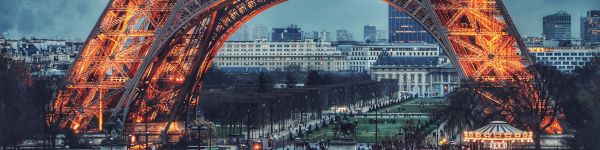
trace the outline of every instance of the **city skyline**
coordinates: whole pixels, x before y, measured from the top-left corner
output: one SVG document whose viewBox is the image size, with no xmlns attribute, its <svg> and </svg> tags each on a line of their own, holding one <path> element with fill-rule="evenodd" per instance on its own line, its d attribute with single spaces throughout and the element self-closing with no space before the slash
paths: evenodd
<svg viewBox="0 0 600 150">
<path fill-rule="evenodd" d="M 14 1 L 0 1 L 0 20 L 9 20 L 0 24 L 0 33 L 9 38 L 33 37 L 50 38 L 85 39 L 105 6 L 107 0 L 60 0 L 56 1 L 44 0 L 24 0 Z M 249 21 L 247 25 L 264 24 L 270 28 L 285 27 L 291 24 L 297 24 L 306 31 L 323 30 L 333 32 L 339 29 L 346 29 L 357 37 L 363 37 L 362 28 L 370 23 L 380 29 L 388 30 L 387 19 L 387 5 L 384 1 L 344 0 L 290 0 L 265 11 Z M 572 36 L 576 38 L 580 37 L 580 17 L 585 16 L 586 11 L 595 9 L 600 11 L 600 1 L 592 0 L 575 0 L 571 1 L 551 0 L 505 0 L 508 9 L 522 36 L 540 36 L 542 32 L 542 17 L 561 11 L 565 11 L 572 15 L 573 32 Z M 352 16 L 345 19 L 333 19 L 341 16 Z"/>
</svg>

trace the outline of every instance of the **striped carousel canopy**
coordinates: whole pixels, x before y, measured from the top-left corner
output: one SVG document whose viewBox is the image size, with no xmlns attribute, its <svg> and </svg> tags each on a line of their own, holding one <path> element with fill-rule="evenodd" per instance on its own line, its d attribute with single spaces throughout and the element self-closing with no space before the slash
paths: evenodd
<svg viewBox="0 0 600 150">
<path fill-rule="evenodd" d="M 475 142 L 479 141 L 484 142 L 488 141 L 490 142 L 494 141 L 499 142 L 497 141 L 506 142 L 532 142 L 532 132 L 526 132 L 518 129 L 509 125 L 503 121 L 492 121 L 487 125 L 476 130 L 472 131 L 464 131 L 464 142 Z"/>
</svg>

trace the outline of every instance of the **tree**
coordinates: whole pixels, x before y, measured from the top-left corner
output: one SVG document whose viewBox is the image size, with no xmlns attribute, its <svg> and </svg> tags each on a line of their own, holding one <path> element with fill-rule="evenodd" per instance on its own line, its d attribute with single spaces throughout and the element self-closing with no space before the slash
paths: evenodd
<svg viewBox="0 0 600 150">
<path fill-rule="evenodd" d="M 320 85 L 322 83 L 322 79 L 321 76 L 318 71 L 314 70 L 310 70 L 307 76 L 307 78 L 305 84 L 306 85 Z"/>
<path fill-rule="evenodd" d="M 521 78 L 525 76 L 515 74 L 512 81 L 508 81 L 504 82 L 500 91 L 499 97 L 502 102 L 504 110 L 513 116 L 513 121 L 517 126 L 526 128 L 532 131 L 534 135 L 535 149 L 541 149 L 540 135 L 546 132 L 562 132 L 557 124 L 556 116 L 557 116 L 560 109 L 560 104 L 567 94 L 568 90 L 563 88 L 569 83 L 567 77 L 555 68 L 538 64 L 529 67 L 528 70 L 536 73 L 530 77 L 532 78 Z"/>
<path fill-rule="evenodd" d="M 269 84 L 270 86 L 270 81 L 267 75 L 263 72 L 261 72 L 258 77 L 258 92 L 263 92 L 261 93 L 267 92 L 270 87 Z"/>
<path fill-rule="evenodd" d="M 60 81 L 49 78 L 43 78 L 41 79 L 34 80 L 32 87 L 30 91 L 30 98 L 32 98 L 34 105 L 37 109 L 37 113 L 42 130 L 41 134 L 44 140 L 44 147 L 47 149 L 54 149 L 56 146 L 56 139 L 61 129 L 59 126 L 60 122 L 64 121 L 67 115 L 63 109 L 55 107 L 61 105 L 54 105 L 53 100 L 56 96 L 58 85 Z M 45 144 L 49 143 L 49 145 Z"/>
<path fill-rule="evenodd" d="M 564 115 L 565 113 L 567 123 L 572 130 L 573 137 L 570 137 L 565 140 L 567 145 L 568 145 L 573 149 L 600 149 L 600 138 L 596 137 L 600 134 L 600 111 L 600 101 L 598 101 L 598 97 L 600 97 L 600 58 L 595 58 L 587 65 L 574 71 L 570 80 L 572 84 L 570 87 L 562 89 L 571 89 L 568 93 L 569 99 L 564 104 Z"/>
<path fill-rule="evenodd" d="M 0 59 L 0 133 L 3 133 L 0 137 L 0 144 L 5 149 L 10 146 L 16 149 L 22 141 L 33 136 L 36 131 L 35 124 L 36 117 L 35 113 L 36 109 L 32 107 L 32 102 L 30 98 L 28 98 L 28 90 L 31 85 L 31 79 L 26 67 L 23 63 L 15 61 L 3 55 Z"/>
<path fill-rule="evenodd" d="M 286 83 L 287 88 L 293 88 L 295 87 L 297 83 L 296 79 L 292 74 L 288 74 L 287 76 L 286 74 L 286 80 L 285 85 Z"/>
<path fill-rule="evenodd" d="M 491 121 L 492 119 L 497 113 L 495 109 L 489 109 L 491 108 L 495 108 L 493 103 L 483 97 L 478 91 L 480 89 L 488 85 L 487 83 L 469 82 L 472 84 L 463 84 L 461 88 L 457 89 L 448 96 L 449 106 L 444 110 L 438 113 L 443 113 L 444 115 L 439 116 L 447 116 L 448 121 L 448 125 L 455 133 L 459 133 L 466 129 L 474 129 L 483 125 Z"/>
</svg>

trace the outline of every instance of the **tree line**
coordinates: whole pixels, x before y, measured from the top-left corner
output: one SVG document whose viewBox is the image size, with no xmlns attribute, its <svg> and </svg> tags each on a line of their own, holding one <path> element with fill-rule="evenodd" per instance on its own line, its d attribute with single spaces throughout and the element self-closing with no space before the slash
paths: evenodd
<svg viewBox="0 0 600 150">
<path fill-rule="evenodd" d="M 483 126 L 493 120 L 505 120 L 518 128 L 533 132 L 534 147 L 541 150 L 541 135 L 558 133 L 574 135 L 563 140 L 564 144 L 574 149 L 600 149 L 600 138 L 596 137 L 600 134 L 600 98 L 600 59 L 596 58 L 585 66 L 578 68 L 569 73 L 559 71 L 556 67 L 537 64 L 528 67 L 529 72 L 536 72 L 531 77 L 526 79 L 516 73 L 512 80 L 496 83 L 474 81 L 461 85 L 463 86 L 449 95 L 450 104 L 448 109 L 443 112 L 449 116 L 448 125 L 454 133 L 459 133 L 464 130 L 473 130 Z M 490 101 L 490 95 L 482 94 L 487 92 L 492 93 L 496 102 Z"/>
</svg>

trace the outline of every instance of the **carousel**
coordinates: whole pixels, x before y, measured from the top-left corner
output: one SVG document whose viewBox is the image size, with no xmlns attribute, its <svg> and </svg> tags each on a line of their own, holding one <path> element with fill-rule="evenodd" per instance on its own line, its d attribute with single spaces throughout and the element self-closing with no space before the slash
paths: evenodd
<svg viewBox="0 0 600 150">
<path fill-rule="evenodd" d="M 487 125 L 483 127 L 473 131 L 465 131 L 463 134 L 464 143 L 468 146 L 469 149 L 488 149 L 501 150 L 517 148 L 517 146 L 521 146 L 531 144 L 533 141 L 533 136 L 532 132 L 526 132 L 518 129 L 509 125 L 503 121 L 492 121 Z"/>
</svg>

